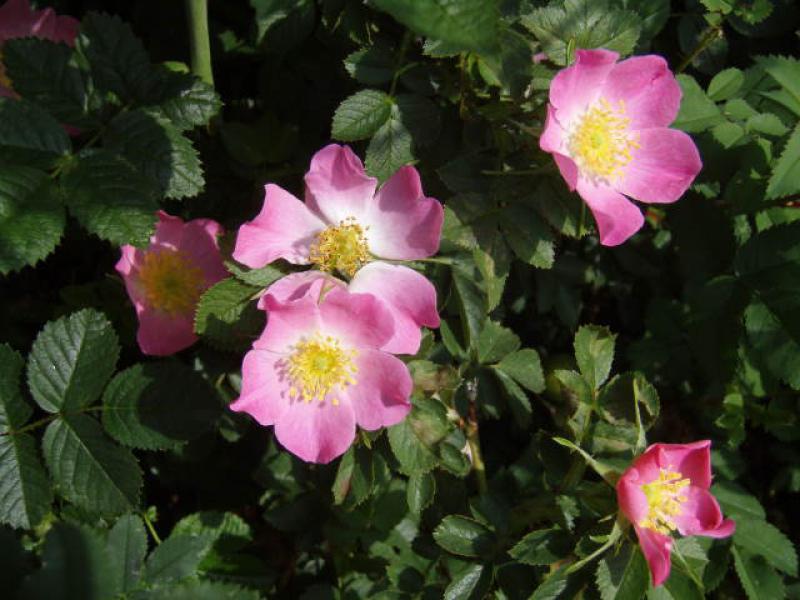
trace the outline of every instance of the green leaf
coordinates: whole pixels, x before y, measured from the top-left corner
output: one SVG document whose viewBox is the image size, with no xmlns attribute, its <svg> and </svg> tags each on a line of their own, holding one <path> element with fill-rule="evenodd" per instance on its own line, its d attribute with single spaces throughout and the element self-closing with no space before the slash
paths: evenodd
<svg viewBox="0 0 800 600">
<path fill-rule="evenodd" d="M 124 103 L 132 101 L 144 101 L 150 96 L 157 81 L 147 53 L 142 43 L 133 33 L 129 25 L 123 22 L 119 17 L 90 12 L 82 19 L 80 32 L 76 40 L 76 47 L 88 63 L 94 83 L 99 90 L 113 93 Z"/>
<path fill-rule="evenodd" d="M 344 63 L 345 68 L 352 77 L 364 85 L 380 85 L 391 81 L 394 73 L 395 59 L 391 52 L 383 46 L 376 45 L 357 50 L 346 57 Z"/>
<path fill-rule="evenodd" d="M 20 378 L 24 362 L 22 356 L 6 344 L 0 344 L 0 436 L 23 426 L 33 413 L 33 409 L 23 398 L 20 387 Z"/>
<path fill-rule="evenodd" d="M 718 501 L 723 511 L 724 515 L 735 519 L 744 518 L 759 520 L 766 520 L 766 514 L 761 504 L 757 499 L 735 483 L 724 481 L 718 481 L 711 487 L 711 492 Z"/>
<path fill-rule="evenodd" d="M 64 210 L 54 195 L 54 190 L 46 174 L 40 171 L 20 166 L 0 165 L 0 274 L 5 274 L 36 263 L 51 253 L 60 241 L 65 225 L 65 217 Z M 5 121 L 0 116 L 0 130 Z"/>
<path fill-rule="evenodd" d="M 24 99 L 13 99 L 5 97 L 0 97 L 0 146 L 4 152 L 30 152 L 39 153 L 51 159 L 67 154 L 73 149 L 69 137 L 56 119 L 39 107 Z"/>
<path fill-rule="evenodd" d="M 540 359 L 539 354 L 534 350 L 529 348 L 525 348 L 507 355 L 496 365 L 496 368 L 502 371 L 528 390 L 535 393 L 540 393 L 544 391 L 545 387 L 545 381 Z"/>
<path fill-rule="evenodd" d="M 575 336 L 574 345 L 576 360 L 581 373 L 592 388 L 597 389 L 605 382 L 609 375 L 614 355 L 616 335 L 611 333 L 608 328 L 592 325 L 581 326 Z"/>
<path fill-rule="evenodd" d="M 115 583 L 114 587 L 124 593 L 135 589 L 139 580 L 147 550 L 147 535 L 141 518 L 135 515 L 128 514 L 119 518 L 109 532 L 106 544 L 106 552 L 108 559 L 109 571 Z"/>
<path fill-rule="evenodd" d="M 154 230 L 158 205 L 156 201 L 157 191 L 149 179 L 140 173 L 124 159 L 104 150 L 98 150 L 82 156 L 76 167 L 64 175 L 61 180 L 66 201 L 70 211 L 84 227 L 101 238 L 118 245 L 129 244 L 145 246 Z"/>
<path fill-rule="evenodd" d="M 411 133 L 415 147 L 428 145 L 436 141 L 439 135 L 441 127 L 441 117 L 439 108 L 433 101 L 419 94 L 401 94 L 394 98 L 402 125 Z"/>
<path fill-rule="evenodd" d="M 794 57 L 776 56 L 761 56 L 756 58 L 756 64 L 773 78 L 790 96 L 796 105 L 800 105 L 800 60 Z"/>
<path fill-rule="evenodd" d="M 0 434 L 0 522 L 19 528 L 30 529 L 36 526 L 48 512 L 53 500 L 51 485 L 40 462 L 34 438 L 27 434 Z"/>
<path fill-rule="evenodd" d="M 211 386 L 198 374 L 182 363 L 175 361 L 163 361 L 136 365 L 116 375 L 103 393 L 103 424 L 106 430 L 114 439 L 127 446 L 144 449 L 177 449 L 185 442 L 194 439 L 212 427 L 219 415 L 219 403 Z"/>
<path fill-rule="evenodd" d="M 415 514 L 419 514 L 432 503 L 435 495 L 436 487 L 435 477 L 429 473 L 417 473 L 410 476 L 406 490 L 407 503 L 410 511 Z"/>
<path fill-rule="evenodd" d="M 207 535 L 171 535 L 148 556 L 142 576 L 145 581 L 152 584 L 163 584 L 169 582 L 182 580 L 195 575 L 200 564 L 211 546 L 212 538 Z"/>
<path fill-rule="evenodd" d="M 538 268 L 549 269 L 553 266 L 555 255 L 555 238 L 551 229 L 547 227 L 532 206 L 526 206 L 516 203 L 507 207 L 502 211 L 500 225 L 501 229 L 505 234 L 507 242 L 513 251 L 521 260 Z"/>
<path fill-rule="evenodd" d="M 798 573 L 798 561 L 796 552 L 793 544 L 781 531 L 766 521 L 754 519 L 740 518 L 736 524 L 736 530 L 733 537 L 734 545 L 753 554 L 764 556 L 768 563 L 777 569 L 795 577 Z"/>
<path fill-rule="evenodd" d="M 779 117 L 772 113 L 761 113 L 748 118 L 746 124 L 746 130 L 749 132 L 754 132 L 777 137 L 785 135 L 789 130 L 779 118 Z"/>
<path fill-rule="evenodd" d="M 496 46 L 499 24 L 498 2 L 494 0 L 374 0 L 373 4 L 380 10 L 387 12 L 403 24 L 417 33 L 446 43 L 449 47 L 460 50 L 482 52 L 491 50 Z"/>
<path fill-rule="evenodd" d="M 454 576 L 444 593 L 443 600 L 480 600 L 486 597 L 492 581 L 492 565 L 472 564 Z"/>
<path fill-rule="evenodd" d="M 224 349 L 247 349 L 258 335 L 264 324 L 264 314 L 256 308 L 254 297 L 259 291 L 258 287 L 251 286 L 233 278 L 229 278 L 216 283 L 201 296 L 196 309 L 194 329 L 196 333 L 209 339 L 214 345 Z"/>
<path fill-rule="evenodd" d="M 719 108 L 705 93 L 693 77 L 680 73 L 677 78 L 682 90 L 682 98 L 679 112 L 673 126 L 684 131 L 691 133 L 701 132 L 721 123 L 725 120 Z"/>
<path fill-rule="evenodd" d="M 721 71 L 714 76 L 708 86 L 708 97 L 715 102 L 726 100 L 732 97 L 737 93 L 744 83 L 745 79 L 743 72 L 739 69 L 733 68 L 729 68 Z"/>
<path fill-rule="evenodd" d="M 552 2 L 546 7 L 535 10 L 521 19 L 522 24 L 532 32 L 542 44 L 543 51 L 547 53 L 549 59 L 560 65 L 569 64 L 573 57 L 568 55 L 568 49 L 573 48 L 585 49 L 600 48 L 617 51 L 622 55 L 631 54 L 639 38 L 641 22 L 635 13 L 610 7 L 607 0 L 566 0 Z"/>
<path fill-rule="evenodd" d="M 86 309 L 45 325 L 35 340 L 30 354 L 27 374 L 28 384 L 35 401 L 47 412 L 74 411 L 95 402 L 114 371 L 119 354 L 119 344 L 115 333 L 110 323 L 103 314 L 91 309 Z"/>
<path fill-rule="evenodd" d="M 800 389 L 800 345 L 787 331 L 782 323 L 767 307 L 760 303 L 753 303 L 745 310 L 745 321 L 748 339 L 752 347 L 758 355 L 759 360 L 771 375 L 784 381 L 794 389 Z"/>
<path fill-rule="evenodd" d="M 520 345 L 519 337 L 509 329 L 491 320 L 487 319 L 478 338 L 477 345 L 478 360 L 482 364 L 489 364 L 497 362 L 509 354 L 519 349 Z"/>
<path fill-rule="evenodd" d="M 45 109 L 52 117 L 48 115 L 48 119 L 75 126 L 92 128 L 98 124 L 97 120 L 89 114 L 92 101 L 88 93 L 84 75 L 77 67 L 73 49 L 64 44 L 36 37 L 7 40 L 3 48 L 3 61 L 6 66 L 6 73 L 12 81 L 14 90 L 25 99 Z"/>
<path fill-rule="evenodd" d="M 773 199 L 785 197 L 800 191 L 800 124 L 798 124 L 790 136 L 779 158 L 773 167 L 766 193 L 766 199 Z"/>
<path fill-rule="evenodd" d="M 414 158 L 412 151 L 413 138 L 411 133 L 404 124 L 400 110 L 397 104 L 393 104 L 388 119 L 378 128 L 367 147 L 365 165 L 367 172 L 381 181 L 385 181 L 401 167 L 412 162 Z"/>
<path fill-rule="evenodd" d="M 485 296 L 477 284 L 474 276 L 465 267 L 457 266 L 452 269 L 452 277 L 456 300 L 464 331 L 464 338 L 470 348 L 476 345 L 487 311 L 487 302 Z"/>
<path fill-rule="evenodd" d="M 488 560 L 489 555 L 493 552 L 495 541 L 495 536 L 486 526 L 479 522 L 470 518 L 458 515 L 447 515 L 433 531 L 433 537 L 438 544 L 447 551 L 457 555 L 472 557 L 480 557 L 484 560 Z"/>
<path fill-rule="evenodd" d="M 602 600 L 625 600 L 642 598 L 647 590 L 649 582 L 649 571 L 644 558 L 638 547 L 627 543 L 622 550 L 616 554 L 608 553 L 599 561 L 596 578 L 597 584 Z"/>
<path fill-rule="evenodd" d="M 106 149 L 118 153 L 139 170 L 150 181 L 160 194 L 168 198 L 179 199 L 196 196 L 203 189 L 205 182 L 199 157 L 190 140 L 183 135 L 169 121 L 140 109 L 121 113 L 110 122 L 103 137 Z"/>
<path fill-rule="evenodd" d="M 628 372 L 613 377 L 604 387 L 598 398 L 598 405 L 603 418 L 613 425 L 637 424 L 641 423 L 645 431 L 654 425 L 660 411 L 660 403 L 657 390 L 639 373 L 632 373 Z"/>
<path fill-rule="evenodd" d="M 732 549 L 735 569 L 744 590 L 749 600 L 776 600 L 785 598 L 785 591 L 783 581 L 779 574 L 760 556 L 754 555 L 744 550 L 739 550 L 735 545 Z"/>
<path fill-rule="evenodd" d="M 66 499 L 85 509 L 107 515 L 118 514 L 138 508 L 142 476 L 136 460 L 130 452 L 111 442 L 104 434 L 99 424 L 93 419 L 84 415 L 65 415 L 48 424 L 42 441 L 44 457 L 51 474 L 61 493 Z"/>
<path fill-rule="evenodd" d="M 560 529 L 552 528 L 533 531 L 524 536 L 509 552 L 512 558 L 525 564 L 547 566 L 562 560 L 572 549 L 574 544 L 569 534 Z"/>
<path fill-rule="evenodd" d="M 81 600 L 115 598 L 120 591 L 116 584 L 108 567 L 108 560 L 101 535 L 97 532 L 88 528 L 67 523 L 57 523 L 47 532 L 42 553 L 42 567 L 31 576 L 25 583 L 19 597 L 34 600 Z"/>
<path fill-rule="evenodd" d="M 166 79 L 161 93 L 164 99 L 159 101 L 153 108 L 162 116 L 171 121 L 172 125 L 181 131 L 189 130 L 195 127 L 206 125 L 220 110 L 222 102 L 212 86 L 191 75 L 170 72 Z"/>
<path fill-rule="evenodd" d="M 642 20 L 641 40 L 652 40 L 663 28 L 667 23 L 669 19 L 671 10 L 670 0 L 619 0 L 620 7 L 637 13 Z"/>
<path fill-rule="evenodd" d="M 373 490 L 375 473 L 371 450 L 361 445 L 357 446 L 353 445 L 348 450 L 340 461 L 333 487 L 334 504 L 343 504 L 347 499 L 349 507 L 354 507 L 360 504 L 370 496 Z"/>
<path fill-rule="evenodd" d="M 250 269 L 231 261 L 226 262 L 226 268 L 239 280 L 246 284 L 260 288 L 265 288 L 279 279 L 288 274 L 288 272 L 275 265 L 269 265 L 256 269 Z"/>
<path fill-rule="evenodd" d="M 171 533 L 172 536 L 181 535 L 203 535 L 210 536 L 214 543 L 214 549 L 220 552 L 234 552 L 246 546 L 252 539 L 252 529 L 240 516 L 230 512 L 208 511 L 202 511 L 184 517 L 176 524 Z"/>
<path fill-rule="evenodd" d="M 424 398 L 415 398 L 415 404 L 407 417 L 400 423 L 388 429 L 388 437 L 392 450 L 400 465 L 400 470 L 404 473 L 410 475 L 429 472 L 439 462 L 433 447 L 447 435 L 449 428 L 444 406 L 436 400 Z"/>
<path fill-rule="evenodd" d="M 343 141 L 352 141 L 366 139 L 374 135 L 389 118 L 393 107 L 393 99 L 382 91 L 366 89 L 360 91 L 344 100 L 335 111 L 333 118 L 331 135 L 335 139 Z"/>
</svg>

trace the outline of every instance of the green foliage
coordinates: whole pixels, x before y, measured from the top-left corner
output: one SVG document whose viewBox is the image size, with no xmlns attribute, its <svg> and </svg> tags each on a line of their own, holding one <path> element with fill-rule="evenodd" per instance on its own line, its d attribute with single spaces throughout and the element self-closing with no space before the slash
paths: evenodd
<svg viewBox="0 0 800 600">
<path fill-rule="evenodd" d="M 196 310 L 194 327 L 197 334 L 203 336 L 216 346 L 225 349 L 239 349 L 248 348 L 258 334 L 259 326 L 263 325 L 264 317 L 256 308 L 252 301 L 254 296 L 258 294 L 259 288 L 240 281 L 234 278 L 228 278 L 217 283 L 204 293 L 199 302 Z M 274 271 L 269 271 L 266 279 L 261 279 L 263 285 L 270 283 L 269 279 Z M 257 281 L 255 274 L 249 274 L 249 281 Z"/>
</svg>

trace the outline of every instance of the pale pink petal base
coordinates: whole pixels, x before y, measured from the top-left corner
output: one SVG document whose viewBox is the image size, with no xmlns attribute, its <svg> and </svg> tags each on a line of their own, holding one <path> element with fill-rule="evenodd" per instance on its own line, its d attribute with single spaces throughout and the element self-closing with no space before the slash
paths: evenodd
<svg viewBox="0 0 800 600">
<path fill-rule="evenodd" d="M 136 309 L 139 325 L 137 332 L 137 342 L 143 354 L 154 356 L 166 356 L 174 354 L 189 347 L 196 342 L 198 338 L 194 332 L 194 326 L 193 315 L 169 315 L 150 308 L 140 303 L 136 303 Z"/>
<path fill-rule="evenodd" d="M 285 380 L 281 375 L 281 367 L 277 364 L 282 359 L 281 355 L 266 350 L 254 349 L 245 354 L 242 366 L 242 386 L 239 398 L 230 405 L 230 409 L 236 412 L 244 412 L 250 414 L 260 424 L 264 426 L 272 425 L 281 418 L 289 404 L 288 386 Z"/>
</svg>

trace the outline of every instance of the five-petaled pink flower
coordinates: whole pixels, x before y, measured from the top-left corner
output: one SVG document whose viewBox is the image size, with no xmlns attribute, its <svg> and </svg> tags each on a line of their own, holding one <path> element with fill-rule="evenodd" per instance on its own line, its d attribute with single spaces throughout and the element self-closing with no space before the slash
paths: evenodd
<svg viewBox="0 0 800 600">
<path fill-rule="evenodd" d="M 552 153 L 559 169 L 571 190 L 576 190 L 588 205 L 596 220 L 602 244 L 609 246 L 621 244 L 642 227 L 644 221 L 641 211 L 626 196 L 648 203 L 670 203 L 679 200 L 703 166 L 696 146 L 686 133 L 668 128 L 678 114 L 682 90 L 662 57 L 653 55 L 634 57 L 617 63 L 618 53 L 606 50 L 577 50 L 575 63 L 557 74 L 551 83 L 547 119 L 539 144 L 544 151 Z"/>
<path fill-rule="evenodd" d="M 672 532 L 676 530 L 683 536 L 700 535 L 716 538 L 728 537 L 735 531 L 735 522 L 723 518 L 719 505 L 709 490 L 711 483 L 710 441 L 706 440 L 687 444 L 653 444 L 622 474 L 617 484 L 618 503 L 623 514 L 634 526 L 643 553 L 649 566 L 654 587 L 661 585 L 669 575 L 671 564 Z"/>
<path fill-rule="evenodd" d="M 129 296 L 134 304 L 139 322 L 137 340 L 141 350 L 145 354 L 163 356 L 173 354 L 190 346 L 198 339 L 193 330 L 194 312 L 200 295 L 207 289 L 228 275 L 221 258 L 217 237 L 224 231 L 217 222 L 207 219 L 197 219 L 186 222 L 159 210 L 155 234 L 151 238 L 149 248 L 143 250 L 127 245 L 122 246 L 122 255 L 115 267 L 123 278 Z"/>
<path fill-rule="evenodd" d="M 293 301 L 280 302 L 273 297 L 266 296 L 268 319 L 266 329 L 243 359 L 241 396 L 231 405 L 232 410 L 249 413 L 263 426 L 274 425 L 277 439 L 284 447 L 305 461 L 327 463 L 344 453 L 353 442 L 357 425 L 369 431 L 399 423 L 410 410 L 411 377 L 405 363 L 381 349 L 393 334 L 393 324 L 384 305 L 372 295 L 351 293 L 339 285 L 332 285 L 324 279 L 316 279 L 302 296 Z"/>
<path fill-rule="evenodd" d="M 69 16 L 59 16 L 50 8 L 37 11 L 32 10 L 28 0 L 7 0 L 0 9 L 0 96 L 14 97 L 12 83 L 5 74 L 5 69 L 2 63 L 2 46 L 8 39 L 27 37 L 37 37 L 65 43 L 72 46 L 79 29 L 79 21 Z"/>
<path fill-rule="evenodd" d="M 304 203 L 273 183 L 266 185 L 263 207 L 259 216 L 239 228 L 233 258 L 249 267 L 258 268 L 282 258 L 294 264 L 313 265 L 321 271 L 351 278 L 349 291 L 373 294 L 384 302 L 395 322 L 395 333 L 384 349 L 390 352 L 415 354 L 419 347 L 421 326 L 435 327 L 439 325 L 435 289 L 425 277 L 408 267 L 383 263 L 378 259 L 413 260 L 429 257 L 438 251 L 443 220 L 443 207 L 437 200 L 424 195 L 418 173 L 412 165 L 401 168 L 378 190 L 376 178 L 368 177 L 360 160 L 349 147 L 332 144 L 315 153 L 305 178 L 307 199 Z M 298 277 L 282 283 L 287 286 L 302 279 Z M 296 296 L 293 290 L 281 297 Z M 311 278 L 324 276 L 317 273 L 307 275 Z"/>
</svg>

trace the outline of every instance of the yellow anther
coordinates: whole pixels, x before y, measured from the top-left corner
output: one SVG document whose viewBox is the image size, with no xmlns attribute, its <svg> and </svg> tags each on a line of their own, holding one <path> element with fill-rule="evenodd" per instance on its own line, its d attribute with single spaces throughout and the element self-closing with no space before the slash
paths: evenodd
<svg viewBox="0 0 800 600">
<path fill-rule="evenodd" d="M 181 252 L 163 249 L 147 252 L 140 267 L 139 279 L 146 301 L 150 306 L 172 315 L 191 313 L 205 288 L 205 278 L 202 270 L 193 264 L 191 260 Z"/>
<path fill-rule="evenodd" d="M 322 336 L 318 334 L 308 339 L 301 340 L 295 344 L 291 353 L 281 366 L 285 375 L 291 382 L 289 393 L 290 398 L 303 400 L 308 403 L 315 399 L 323 402 L 331 391 L 336 389 L 341 390 L 356 383 L 355 375 L 358 370 L 354 362 L 357 352 L 353 349 L 343 348 L 338 340 L 330 336 Z M 340 402 L 338 398 L 330 398 L 332 406 L 338 406 Z"/>
<path fill-rule="evenodd" d="M 341 221 L 338 225 L 330 226 L 318 234 L 316 241 L 310 247 L 310 260 L 322 270 L 327 272 L 338 271 L 350 277 L 369 259 L 369 251 L 365 231 L 367 230 L 357 223 L 354 218 L 350 217 Z"/>
<path fill-rule="evenodd" d="M 626 112 L 624 101 L 620 100 L 615 108 L 606 99 L 601 98 L 588 109 L 569 138 L 568 146 L 572 157 L 578 165 L 582 173 L 589 177 L 612 181 L 622 176 L 625 168 L 632 160 L 632 150 L 640 147 L 638 140 L 633 132 L 629 131 L 630 119 L 625 116 Z"/>
<path fill-rule="evenodd" d="M 648 505 L 648 515 L 638 525 L 663 534 L 668 534 L 677 528 L 674 518 L 682 513 L 682 504 L 688 500 L 684 493 L 684 489 L 690 485 L 690 480 L 683 477 L 681 473 L 672 471 L 668 469 L 660 469 L 659 478 L 641 486 L 647 499 Z"/>
</svg>

